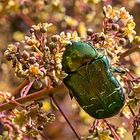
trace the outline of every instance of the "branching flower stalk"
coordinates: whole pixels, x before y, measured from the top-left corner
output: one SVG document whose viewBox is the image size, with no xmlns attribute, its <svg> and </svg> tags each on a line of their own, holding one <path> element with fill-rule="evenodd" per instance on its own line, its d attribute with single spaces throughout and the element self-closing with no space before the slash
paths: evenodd
<svg viewBox="0 0 140 140">
<path fill-rule="evenodd" d="M 24 97 L 21 97 L 17 99 L 15 99 L 15 102 L 16 102 L 20 104 L 25 104 L 30 102 L 33 101 L 41 100 L 47 97 L 51 94 L 56 94 L 65 93 L 67 91 L 65 87 L 63 85 L 59 85 L 61 86 L 58 86 L 55 88 L 48 89 L 46 88 L 43 89 L 32 93 Z M 14 101 L 10 101 L 5 103 L 4 103 L 0 105 L 0 112 L 8 110 L 13 109 L 18 106 L 17 105 L 17 104 L 13 102 Z"/>
</svg>

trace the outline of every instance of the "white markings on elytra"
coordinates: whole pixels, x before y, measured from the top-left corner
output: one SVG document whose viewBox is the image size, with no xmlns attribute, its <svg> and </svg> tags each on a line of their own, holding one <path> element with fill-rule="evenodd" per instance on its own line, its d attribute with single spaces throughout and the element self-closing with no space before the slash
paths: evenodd
<svg viewBox="0 0 140 140">
<path fill-rule="evenodd" d="M 121 89 L 121 87 L 117 87 L 119 88 L 115 88 L 115 89 L 112 93 L 107 96 L 108 97 L 112 96 L 112 95 L 118 91 L 122 90 Z"/>
<path fill-rule="evenodd" d="M 98 109 L 97 111 L 96 109 L 96 114 L 99 112 L 104 112 L 106 110 L 102 109 Z"/>
<path fill-rule="evenodd" d="M 117 91 L 121 90 L 121 87 L 119 87 L 114 89 Z"/>
<path fill-rule="evenodd" d="M 93 101 L 91 100 L 96 100 L 98 98 L 93 97 L 89 100 Z"/>
<path fill-rule="evenodd" d="M 101 95 L 105 93 L 105 91 L 104 91 L 100 93 Z"/>
<path fill-rule="evenodd" d="M 106 97 L 108 97 L 112 96 L 115 92 L 116 94 L 116 90 L 114 91 L 110 94 Z"/>
<path fill-rule="evenodd" d="M 116 104 L 116 102 L 112 102 L 108 107 L 110 108 L 112 105 Z"/>
<path fill-rule="evenodd" d="M 81 92 L 78 94 L 82 95 L 86 95 L 87 92 L 83 91 L 85 92 Z"/>
<path fill-rule="evenodd" d="M 94 106 L 94 104 L 89 104 L 91 105 L 86 105 L 81 108 L 86 109 L 90 107 Z"/>
</svg>

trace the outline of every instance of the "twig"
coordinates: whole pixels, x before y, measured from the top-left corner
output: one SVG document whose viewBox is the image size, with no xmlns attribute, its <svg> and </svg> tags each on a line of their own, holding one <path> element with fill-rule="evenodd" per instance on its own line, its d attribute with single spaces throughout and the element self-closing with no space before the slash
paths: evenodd
<svg viewBox="0 0 140 140">
<path fill-rule="evenodd" d="M 41 135 L 45 140 L 49 140 L 49 138 L 45 135 L 39 131 L 34 127 L 32 125 L 32 129 L 33 129 Z"/>
<path fill-rule="evenodd" d="M 29 91 L 35 80 L 33 80 L 33 81 L 29 83 L 26 87 L 23 88 L 25 88 L 23 92 L 21 92 L 21 97 L 23 97 L 27 95 Z"/>
<path fill-rule="evenodd" d="M 24 104 L 32 101 L 39 100 L 46 98 L 48 95 L 53 94 L 66 93 L 67 91 L 67 90 L 64 85 L 61 85 L 55 88 L 49 89 L 47 89 L 45 88 L 41 90 L 28 95 L 24 97 L 21 97 L 17 99 L 15 99 L 15 101 L 21 104 Z M 15 108 L 17 105 L 18 104 L 13 104 L 13 102 L 11 101 L 4 103 L 0 105 L 0 112 L 11 109 Z"/>
<path fill-rule="evenodd" d="M 74 128 L 73 127 L 72 125 L 62 110 L 53 96 L 52 94 L 51 96 L 50 96 L 52 100 L 59 110 L 63 116 L 70 127 L 74 133 L 78 140 L 82 140 L 81 139 Z"/>
<path fill-rule="evenodd" d="M 140 51 L 140 46 L 137 46 L 133 47 L 129 49 L 120 55 L 120 60 L 121 60 L 125 57 L 136 51 Z"/>
<path fill-rule="evenodd" d="M 26 78 L 12 93 L 11 91 L 11 96 L 16 96 L 14 95 L 20 94 L 20 92 L 29 82 Z M 5 99 L 2 101 L 5 102 Z M 11 102 L 12 102 L 12 101 L 11 100 Z"/>
<path fill-rule="evenodd" d="M 92 129 L 94 133 L 97 128 L 99 123 L 99 122 L 98 118 L 97 120 L 96 118 L 95 121 L 93 122 Z"/>
<path fill-rule="evenodd" d="M 35 24 L 30 17 L 21 12 L 19 15 L 28 26 L 33 26 L 31 25 Z"/>
<path fill-rule="evenodd" d="M 115 136 L 116 140 L 120 140 L 120 139 L 114 130 L 110 125 L 106 119 L 103 119 L 106 124 L 114 136 Z"/>
<path fill-rule="evenodd" d="M 20 93 L 20 92 L 29 82 L 26 78 L 15 90 L 10 94 L 13 96 L 14 96 Z"/>
<path fill-rule="evenodd" d="M 130 105 L 128 105 L 128 107 L 132 115 L 135 116 L 135 114 Z"/>
</svg>

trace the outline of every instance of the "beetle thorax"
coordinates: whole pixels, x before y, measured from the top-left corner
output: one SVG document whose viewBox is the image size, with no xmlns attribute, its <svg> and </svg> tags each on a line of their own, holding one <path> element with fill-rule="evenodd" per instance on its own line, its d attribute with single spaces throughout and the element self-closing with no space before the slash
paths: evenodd
<svg viewBox="0 0 140 140">
<path fill-rule="evenodd" d="M 67 73 L 73 72 L 77 70 L 80 67 L 86 63 L 90 62 L 92 60 L 97 56 L 97 52 L 95 48 L 90 45 L 86 43 L 80 42 L 72 42 L 72 44 L 67 46 L 65 51 L 63 55 L 62 64 L 63 70 Z"/>
</svg>

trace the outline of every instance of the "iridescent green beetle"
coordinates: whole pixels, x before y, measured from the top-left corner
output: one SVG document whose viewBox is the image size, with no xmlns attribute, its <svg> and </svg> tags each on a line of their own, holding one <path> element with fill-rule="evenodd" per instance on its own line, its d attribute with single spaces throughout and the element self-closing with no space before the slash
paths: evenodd
<svg viewBox="0 0 140 140">
<path fill-rule="evenodd" d="M 72 44 L 67 46 L 65 51 L 64 52 L 62 62 L 62 66 L 63 70 L 69 75 L 64 79 L 65 86 L 66 85 L 71 92 L 72 90 L 72 95 L 77 101 L 84 110 L 91 116 L 97 119 L 101 119 L 110 117 L 118 113 L 123 106 L 124 104 L 125 98 L 123 92 L 123 90 L 120 84 L 117 79 L 113 76 L 109 62 L 107 58 L 107 57 L 100 53 L 92 46 L 87 43 L 81 42 L 72 42 Z"/>
</svg>

